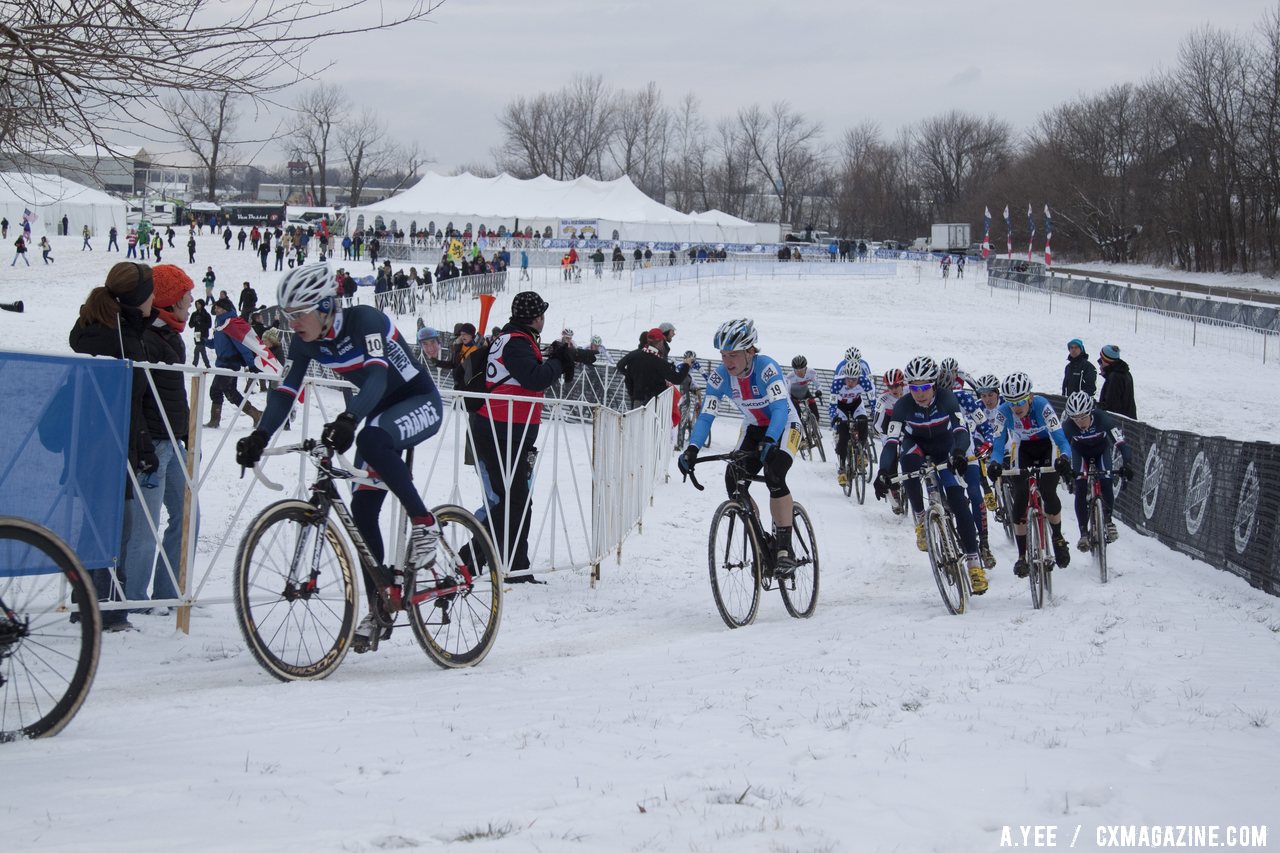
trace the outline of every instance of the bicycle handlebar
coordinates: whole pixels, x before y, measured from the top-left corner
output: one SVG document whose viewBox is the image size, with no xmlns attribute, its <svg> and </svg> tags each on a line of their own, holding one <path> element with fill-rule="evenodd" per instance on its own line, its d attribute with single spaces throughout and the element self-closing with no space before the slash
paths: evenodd
<svg viewBox="0 0 1280 853">
<path fill-rule="evenodd" d="M 320 468 L 325 468 L 330 475 L 343 479 L 372 480 L 372 475 L 368 472 L 357 469 L 331 448 L 314 439 L 306 439 L 299 443 L 266 449 L 262 453 L 262 457 L 277 456 L 292 453 L 305 453 L 309 455 L 313 464 Z M 273 491 L 283 491 L 283 486 L 269 479 L 262 471 L 260 463 L 254 465 L 252 470 L 256 479 L 265 487 Z M 342 463 L 342 467 L 335 467 L 332 460 L 336 456 Z"/>
<path fill-rule="evenodd" d="M 684 475 L 699 491 L 705 490 L 704 486 L 699 482 L 693 472 L 697 465 L 706 462 L 727 461 L 732 465 L 740 466 L 742 460 L 752 455 L 746 452 L 735 451 L 728 453 L 696 457 L 693 461 L 690 471 Z M 746 478 L 756 482 L 763 482 L 765 477 L 758 475 L 751 475 Z"/>
<path fill-rule="evenodd" d="M 1051 474 L 1056 472 L 1055 466 L 1030 466 L 1032 467 L 1014 468 L 1006 468 L 1001 470 L 1001 476 L 1016 476 L 1036 474 Z"/>
</svg>

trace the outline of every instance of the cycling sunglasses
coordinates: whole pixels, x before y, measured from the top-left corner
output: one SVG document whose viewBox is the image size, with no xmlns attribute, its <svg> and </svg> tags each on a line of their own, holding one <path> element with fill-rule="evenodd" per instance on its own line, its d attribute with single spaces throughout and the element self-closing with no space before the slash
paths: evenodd
<svg viewBox="0 0 1280 853">
<path fill-rule="evenodd" d="M 1005 398 L 1005 401 L 1009 403 L 1012 406 L 1026 405 L 1029 404 L 1031 398 L 1029 394 L 1018 398 Z"/>
<path fill-rule="evenodd" d="M 288 321 L 298 320 L 316 310 L 316 306 L 312 306 L 289 310 L 281 307 L 280 310 Z"/>
<path fill-rule="evenodd" d="M 911 384 L 908 386 L 910 391 L 915 393 L 928 391 L 934 388 L 934 383 L 926 383 L 922 384 Z"/>
</svg>

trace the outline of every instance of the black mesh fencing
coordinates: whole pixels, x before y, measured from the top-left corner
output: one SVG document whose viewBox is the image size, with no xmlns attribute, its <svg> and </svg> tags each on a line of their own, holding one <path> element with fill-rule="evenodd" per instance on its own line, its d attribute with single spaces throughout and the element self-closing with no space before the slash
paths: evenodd
<svg viewBox="0 0 1280 853">
<path fill-rule="evenodd" d="M 1178 551 L 1240 576 L 1253 586 L 1276 596 L 1280 593 L 1280 446 L 1264 442 L 1245 442 L 1219 437 L 1208 437 L 1177 430 L 1164 430 L 1120 416 L 1114 416 L 1121 424 L 1132 455 L 1133 480 L 1118 487 L 1115 514 L 1129 526 Z M 1046 394 L 1060 413 L 1064 402 L 1062 396 Z"/>
</svg>

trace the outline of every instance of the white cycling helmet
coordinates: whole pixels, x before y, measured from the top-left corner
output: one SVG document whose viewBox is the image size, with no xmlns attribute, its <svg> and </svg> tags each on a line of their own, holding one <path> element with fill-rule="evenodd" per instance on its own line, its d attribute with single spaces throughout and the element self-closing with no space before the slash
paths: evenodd
<svg viewBox="0 0 1280 853">
<path fill-rule="evenodd" d="M 993 374 L 986 374 L 977 378 L 974 382 L 975 391 L 979 393 L 999 393 L 1000 383 L 998 377 Z"/>
<path fill-rule="evenodd" d="M 574 335 L 574 329 L 566 327 L 562 329 L 561 336 L 566 337 L 572 338 Z"/>
<path fill-rule="evenodd" d="M 918 356 L 910 360 L 904 370 L 906 381 L 911 384 L 935 381 L 938 370 L 937 365 L 930 356 Z"/>
<path fill-rule="evenodd" d="M 862 375 L 862 368 L 859 360 L 849 359 L 841 367 L 838 374 L 841 378 L 847 378 L 855 380 L 859 380 Z"/>
<path fill-rule="evenodd" d="M 328 264 L 316 263 L 293 268 L 282 277 L 277 288 L 277 303 L 287 312 L 293 313 L 308 309 L 313 310 L 319 308 L 326 313 L 332 310 L 332 298 L 337 292 L 335 273 Z"/>
<path fill-rule="evenodd" d="M 752 320 L 744 318 L 726 321 L 719 328 L 714 336 L 713 345 L 719 351 L 737 351 L 746 350 L 752 347 L 757 343 L 758 337 L 756 329 Z"/>
<path fill-rule="evenodd" d="M 1032 393 L 1032 384 L 1028 375 L 1023 372 L 1015 372 L 1005 377 L 1001 384 L 1000 392 L 1003 399 L 1007 401 L 1019 400 L 1028 396 Z"/>
<path fill-rule="evenodd" d="M 1065 413 L 1067 417 L 1075 417 L 1088 415 L 1092 414 L 1095 408 L 1095 402 L 1091 396 L 1086 392 L 1082 391 L 1076 391 L 1068 396 L 1065 405 Z"/>
<path fill-rule="evenodd" d="M 860 362 L 862 359 L 862 354 L 859 348 L 855 346 L 851 346 L 845 351 L 844 358 L 847 361 L 855 361 Z"/>
<path fill-rule="evenodd" d="M 960 372 L 960 368 L 957 359 L 950 357 L 946 357 L 939 364 L 939 378 L 947 382 L 953 382 Z"/>
</svg>

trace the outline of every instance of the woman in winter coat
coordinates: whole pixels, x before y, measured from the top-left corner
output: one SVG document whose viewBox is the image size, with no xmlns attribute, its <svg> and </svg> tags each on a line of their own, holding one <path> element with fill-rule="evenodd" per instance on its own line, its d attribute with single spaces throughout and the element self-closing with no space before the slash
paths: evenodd
<svg viewBox="0 0 1280 853">
<path fill-rule="evenodd" d="M 121 546 L 125 597 L 131 599 L 147 597 L 130 593 L 146 589 L 150 582 L 155 545 L 154 533 L 148 527 L 133 484 L 135 477 L 143 492 L 158 492 L 167 470 L 161 467 L 173 461 L 174 450 L 168 439 L 166 416 L 175 436 L 185 437 L 188 416 L 182 373 L 156 370 L 154 377 L 159 396 L 153 394 L 144 369 L 134 369 L 128 436 L 128 462 L 135 476 L 126 480 L 124 537 Z M 69 335 L 70 349 L 79 353 L 151 363 L 180 363 L 184 357 L 154 326 L 155 283 L 152 269 L 143 263 L 121 262 L 110 268 L 103 285 L 93 289 L 80 309 L 79 316 Z M 103 630 L 116 631 L 131 629 L 125 610 L 114 610 L 103 613 Z M 111 597 L 112 583 L 107 568 L 92 572 L 101 601 Z M 158 520 L 161 494 L 156 496 L 154 518 Z"/>
<path fill-rule="evenodd" d="M 1097 386 L 1097 370 L 1090 361 L 1082 340 L 1077 337 L 1068 342 L 1068 349 L 1069 355 L 1065 369 L 1062 387 L 1062 393 L 1064 397 L 1077 391 L 1085 391 L 1090 397 L 1094 396 Z"/>
<path fill-rule="evenodd" d="M 1133 381 L 1129 366 L 1120 356 L 1119 347 L 1109 344 L 1102 348 L 1099 361 L 1104 382 L 1097 405 L 1109 412 L 1136 419 L 1136 406 Z"/>
</svg>

